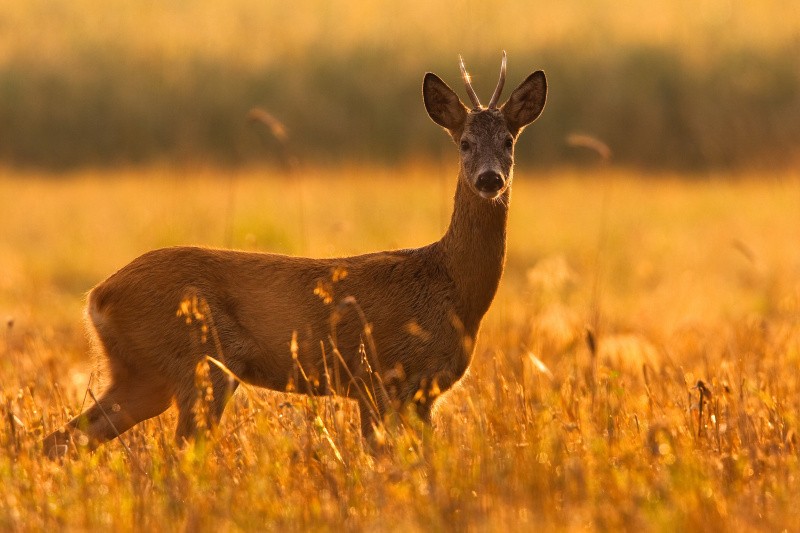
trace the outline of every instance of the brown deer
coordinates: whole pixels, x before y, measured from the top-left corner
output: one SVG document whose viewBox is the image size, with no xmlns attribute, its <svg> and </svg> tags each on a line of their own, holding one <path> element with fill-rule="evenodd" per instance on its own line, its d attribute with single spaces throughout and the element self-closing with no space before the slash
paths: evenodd
<svg viewBox="0 0 800 533">
<path fill-rule="evenodd" d="M 422 248 L 379 252 L 351 257 L 319 259 L 194 247 L 174 247 L 147 252 L 102 282 L 89 293 L 86 315 L 95 333 L 95 345 L 108 362 L 108 387 L 93 406 L 44 439 L 44 453 L 62 453 L 73 432 L 84 432 L 91 448 L 112 439 L 140 422 L 163 413 L 175 400 L 179 413 L 176 438 L 180 443 L 197 433 L 195 369 L 204 356 L 198 346 L 198 333 L 177 310 L 200 300 L 217 348 L 214 354 L 241 382 L 280 391 L 290 390 L 310 394 L 345 394 L 359 402 L 362 434 L 368 438 L 387 411 L 413 403 L 421 419 L 429 422 L 433 401 L 462 377 L 470 364 L 481 321 L 496 293 L 504 267 L 514 145 L 522 129 L 538 117 L 546 102 L 546 78 L 542 71 L 533 72 L 514 90 L 505 105 L 497 106 L 507 71 L 504 51 L 499 81 L 487 107 L 481 105 L 462 62 L 460 66 L 472 107 L 465 107 L 456 95 L 436 74 L 425 74 L 422 95 L 428 115 L 449 133 L 459 150 L 460 163 L 451 223 L 441 240 Z M 209 423 L 217 423 L 236 384 L 219 366 L 210 365 L 209 377 L 214 391 L 208 407 Z"/>
</svg>

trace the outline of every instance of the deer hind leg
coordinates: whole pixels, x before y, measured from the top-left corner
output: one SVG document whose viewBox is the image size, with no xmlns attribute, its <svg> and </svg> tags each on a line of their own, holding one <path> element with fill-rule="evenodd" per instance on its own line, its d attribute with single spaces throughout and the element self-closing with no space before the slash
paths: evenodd
<svg viewBox="0 0 800 533">
<path fill-rule="evenodd" d="M 238 386 L 238 381 L 230 380 L 227 375 L 218 368 L 212 365 L 209 370 L 209 376 L 212 386 L 212 397 L 203 405 L 198 403 L 206 400 L 201 397 L 204 393 L 193 383 L 187 383 L 178 391 L 176 398 L 179 414 L 175 437 L 176 442 L 181 445 L 198 435 L 202 425 L 210 429 L 218 424 L 222 416 L 225 407 Z"/>
<path fill-rule="evenodd" d="M 63 428 L 44 439 L 44 452 L 53 457 L 67 452 L 66 444 L 71 440 L 73 433 L 81 433 L 89 440 L 85 443 L 92 449 L 105 442 L 114 439 L 138 423 L 163 413 L 170 405 L 174 390 L 164 378 L 164 373 L 150 364 L 157 347 L 144 345 L 134 328 L 115 326 L 113 308 L 98 308 L 94 290 L 90 296 L 87 314 L 89 328 L 95 332 L 94 343 L 98 354 L 105 356 L 110 377 L 110 385 L 91 407 L 73 419 Z"/>
<path fill-rule="evenodd" d="M 63 455 L 68 449 L 68 444 L 75 434 L 83 434 L 87 439 L 85 443 L 90 449 L 94 449 L 101 444 L 117 437 L 138 423 L 163 413 L 170 405 L 171 395 L 166 388 L 145 380 L 129 380 L 127 381 L 114 383 L 101 396 L 93 406 L 74 418 L 64 427 L 46 437 L 43 442 L 43 452 L 52 457 Z"/>
</svg>

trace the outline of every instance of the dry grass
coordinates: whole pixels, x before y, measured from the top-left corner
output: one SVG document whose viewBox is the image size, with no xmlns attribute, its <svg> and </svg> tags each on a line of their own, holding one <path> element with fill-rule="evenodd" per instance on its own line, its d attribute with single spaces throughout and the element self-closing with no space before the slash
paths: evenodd
<svg viewBox="0 0 800 533">
<path fill-rule="evenodd" d="M 352 406 L 259 392 L 238 392 L 220 427 L 206 442 L 181 452 L 172 445 L 173 413 L 151 420 L 123 436 L 130 453 L 118 442 L 60 464 L 40 459 L 39 438 L 81 408 L 91 370 L 80 320 L 81 296 L 90 286 L 144 250 L 163 245 L 193 243 L 319 255 L 333 255 L 424 244 L 438 237 L 448 220 L 454 173 L 449 164 L 393 170 L 355 168 L 304 172 L 302 180 L 261 172 L 118 171 L 113 177 L 85 171 L 58 181 L 10 172 L 0 175 L 0 315 L 9 317 L 0 345 L 0 530 L 129 530 L 422 530 L 536 528 L 544 530 L 797 530 L 800 477 L 797 434 L 800 421 L 800 183 L 797 176 L 748 176 L 687 182 L 670 175 L 647 181 L 625 172 L 555 173 L 534 180 L 519 174 L 515 183 L 506 278 L 485 323 L 470 375 L 440 404 L 433 437 L 423 446 L 416 431 L 391 433 L 387 454 L 373 458 L 361 449 Z"/>
</svg>

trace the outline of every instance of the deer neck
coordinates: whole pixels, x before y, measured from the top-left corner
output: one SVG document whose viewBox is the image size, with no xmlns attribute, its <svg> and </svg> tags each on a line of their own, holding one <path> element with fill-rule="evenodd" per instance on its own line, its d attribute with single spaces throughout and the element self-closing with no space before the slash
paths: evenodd
<svg viewBox="0 0 800 533">
<path fill-rule="evenodd" d="M 471 191 L 460 174 L 456 190 L 453 213 L 449 227 L 440 242 L 446 266 L 459 294 L 459 317 L 468 332 L 476 334 L 479 323 L 491 304 L 498 287 L 505 263 L 508 208 L 510 200 L 510 189 L 506 190 L 500 197 L 492 201 L 481 198 Z"/>
</svg>

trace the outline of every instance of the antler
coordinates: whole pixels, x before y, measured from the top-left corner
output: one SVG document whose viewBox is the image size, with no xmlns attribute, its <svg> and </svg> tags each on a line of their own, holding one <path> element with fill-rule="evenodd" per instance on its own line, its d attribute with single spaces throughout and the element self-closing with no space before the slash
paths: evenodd
<svg viewBox="0 0 800 533">
<path fill-rule="evenodd" d="M 505 51 L 503 51 L 499 81 L 488 105 L 488 109 L 492 109 L 496 108 L 497 104 L 502 92 L 506 76 L 506 68 L 507 60 Z"/>
<path fill-rule="evenodd" d="M 459 54 L 459 59 L 462 76 L 466 86 L 467 92 L 469 97 L 472 102 L 475 109 L 481 109 L 481 105 L 477 95 L 474 90 L 471 84 L 471 80 L 470 76 L 467 72 L 462 58 Z"/>
</svg>

